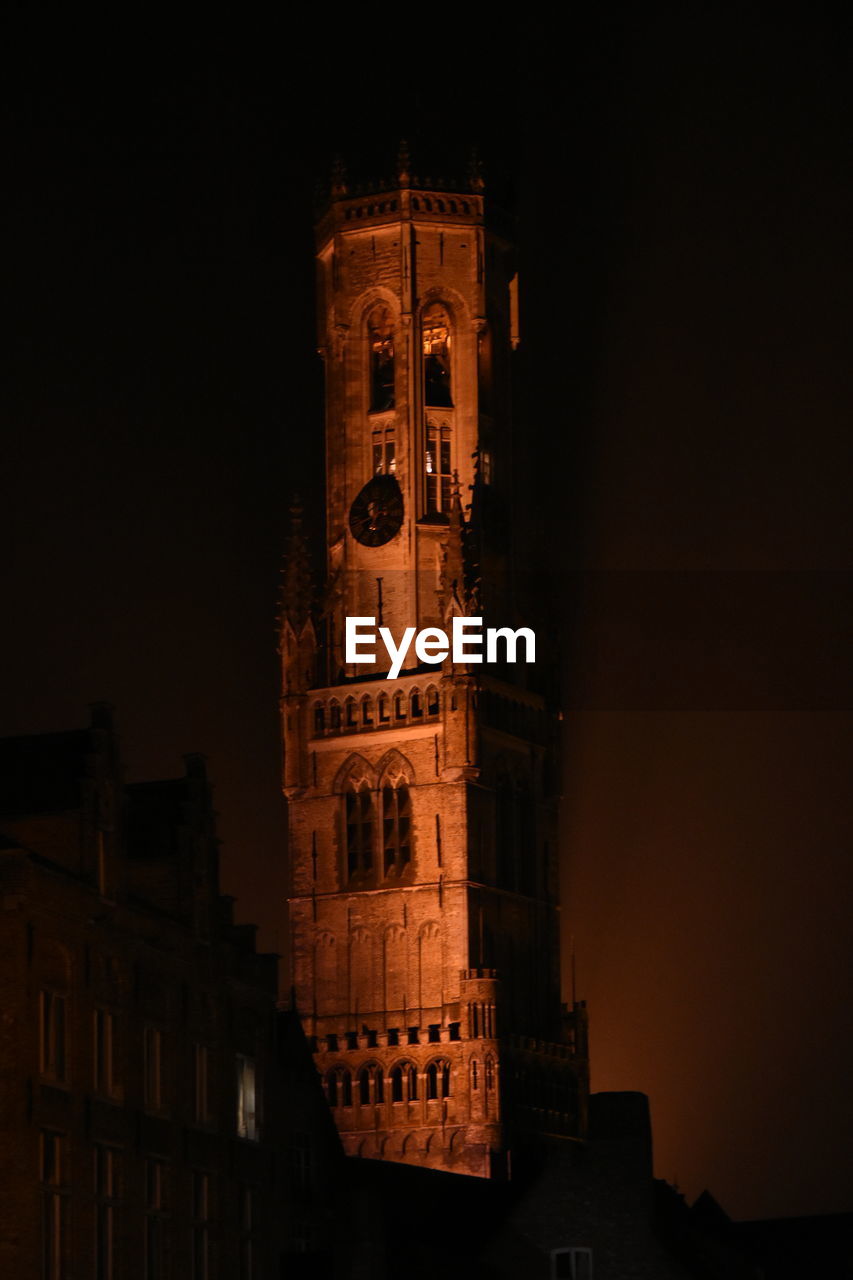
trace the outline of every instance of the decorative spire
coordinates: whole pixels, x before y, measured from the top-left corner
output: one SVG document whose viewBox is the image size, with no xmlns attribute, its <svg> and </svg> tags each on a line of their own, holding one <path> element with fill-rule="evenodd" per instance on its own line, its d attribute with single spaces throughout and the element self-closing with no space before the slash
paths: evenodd
<svg viewBox="0 0 853 1280">
<path fill-rule="evenodd" d="M 331 194 L 333 199 L 342 198 L 348 194 L 348 189 L 345 164 L 341 155 L 336 153 L 332 163 L 331 178 Z"/>
<path fill-rule="evenodd" d="M 279 617 L 281 625 L 287 620 L 297 635 L 309 617 L 314 597 L 314 585 L 307 542 L 302 527 L 303 509 L 298 497 L 294 496 L 290 509 L 290 531 L 286 539 L 282 577 L 282 586 Z"/>
<path fill-rule="evenodd" d="M 466 526 L 465 551 L 465 562 L 469 609 L 472 614 L 479 614 L 482 604 L 480 566 L 485 493 L 482 476 L 481 455 L 479 445 L 472 454 L 474 466 L 473 482 L 470 487 L 471 500 L 468 506 L 469 517 Z"/>
<path fill-rule="evenodd" d="M 482 192 L 485 185 L 483 175 L 483 167 L 476 146 L 473 146 L 469 154 L 468 171 L 468 180 L 471 191 L 476 192 Z"/>
<path fill-rule="evenodd" d="M 466 599 L 465 586 L 465 523 L 461 502 L 458 472 L 454 470 L 450 509 L 448 516 L 448 536 L 440 573 L 440 593 L 446 617 L 453 612 L 464 612 Z"/>
<path fill-rule="evenodd" d="M 397 183 L 401 188 L 408 187 L 411 183 L 411 158 L 408 144 L 405 139 L 401 139 L 398 149 L 396 171 Z"/>
</svg>

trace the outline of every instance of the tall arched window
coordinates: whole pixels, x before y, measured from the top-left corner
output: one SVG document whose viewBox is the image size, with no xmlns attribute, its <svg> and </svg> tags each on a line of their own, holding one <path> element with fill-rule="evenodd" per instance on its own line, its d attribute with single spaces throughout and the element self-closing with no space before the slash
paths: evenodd
<svg viewBox="0 0 853 1280">
<path fill-rule="evenodd" d="M 392 1102 L 401 1102 L 404 1100 L 403 1095 L 403 1066 L 397 1065 L 393 1067 L 390 1075 Z"/>
<path fill-rule="evenodd" d="M 373 808 L 372 795 L 367 782 L 363 781 L 358 785 L 353 785 L 346 791 L 346 836 L 348 873 L 350 877 L 369 874 L 373 871 Z"/>
<path fill-rule="evenodd" d="M 392 1069 L 390 1074 L 391 1090 L 391 1102 L 413 1101 L 417 1100 L 417 1069 L 412 1063 L 396 1064 Z"/>
<path fill-rule="evenodd" d="M 371 1101 L 370 1083 L 373 1082 L 373 1093 L 372 1102 L 381 1104 L 384 1100 L 384 1080 L 382 1068 L 378 1065 L 364 1065 L 358 1073 L 359 1100 L 362 1105 L 368 1105 Z"/>
<path fill-rule="evenodd" d="M 443 305 L 435 302 L 424 311 L 422 319 L 424 405 L 438 407 L 452 407 L 453 403 L 451 392 L 451 334 L 449 318 Z"/>
<path fill-rule="evenodd" d="M 326 1091 L 329 1104 L 332 1107 L 352 1105 L 352 1082 L 349 1070 L 343 1067 L 338 1067 L 329 1071 L 326 1076 Z"/>
<path fill-rule="evenodd" d="M 427 1068 L 426 1079 L 427 1099 L 433 1100 L 450 1096 L 450 1065 L 444 1061 L 430 1063 Z"/>
<path fill-rule="evenodd" d="M 367 322 L 370 369 L 370 413 L 379 413 L 393 409 L 395 405 L 395 391 L 394 336 L 393 319 L 390 309 L 385 305 L 379 304 L 370 311 Z"/>
<path fill-rule="evenodd" d="M 392 871 L 400 874 L 411 862 L 411 804 L 408 786 L 401 780 L 396 786 L 386 783 L 382 790 L 384 874 L 388 876 Z"/>
</svg>

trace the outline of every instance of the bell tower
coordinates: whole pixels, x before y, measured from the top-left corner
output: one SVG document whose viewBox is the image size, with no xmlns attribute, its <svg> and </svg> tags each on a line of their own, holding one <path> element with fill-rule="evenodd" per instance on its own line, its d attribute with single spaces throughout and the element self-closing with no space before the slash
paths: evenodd
<svg viewBox="0 0 853 1280">
<path fill-rule="evenodd" d="M 508 217 L 488 206 L 476 162 L 462 185 L 419 182 L 402 147 L 394 182 L 369 191 L 350 191 L 340 168 L 333 175 L 331 199 L 316 228 L 319 344 L 326 377 L 326 578 L 321 591 L 314 591 L 297 508 L 287 549 L 280 619 L 284 785 L 289 818 L 291 956 L 293 993 L 347 1152 L 489 1177 L 506 1175 L 510 1152 L 547 1133 L 553 1139 L 583 1136 L 588 1092 L 585 1010 L 560 1004 L 556 841 L 557 711 L 532 678 L 538 668 L 505 662 L 425 663 L 410 646 L 395 679 L 381 644 L 372 662 L 346 663 L 345 619 L 373 618 L 400 640 L 406 627 L 451 629 L 453 618 L 467 616 L 501 628 L 528 625 L 517 600 L 523 576 L 512 537 L 513 473 L 524 435 L 512 436 L 512 354 L 519 341 L 514 246 Z"/>
</svg>

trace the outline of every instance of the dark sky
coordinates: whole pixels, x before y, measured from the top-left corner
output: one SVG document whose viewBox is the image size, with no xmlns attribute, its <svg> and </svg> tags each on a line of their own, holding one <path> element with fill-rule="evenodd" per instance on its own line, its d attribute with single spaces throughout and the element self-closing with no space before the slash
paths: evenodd
<svg viewBox="0 0 853 1280">
<path fill-rule="evenodd" d="M 528 424 L 542 457 L 530 518 L 548 513 L 553 562 L 546 589 L 565 617 L 565 927 L 576 936 L 578 989 L 590 1001 L 594 1088 L 642 1088 L 652 1099 L 658 1171 L 694 1197 L 706 1184 L 735 1217 L 849 1209 L 853 1172 L 851 1073 L 850 638 L 851 45 L 848 33 L 811 8 L 800 24 L 742 18 L 728 27 L 713 7 L 683 5 L 676 14 L 586 17 L 503 31 L 446 20 L 394 35 L 306 19 L 222 31 L 18 30 L 5 42 L 3 96 L 5 372 L 0 383 L 4 428 L 3 734 L 78 726 L 94 698 L 115 703 L 129 779 L 172 775 L 184 751 L 204 751 L 215 784 L 226 889 L 238 895 L 240 917 L 261 922 L 263 945 L 283 948 L 284 863 L 273 620 L 288 498 L 298 488 L 318 521 L 323 424 L 313 315 L 312 196 L 334 150 L 367 175 L 390 172 L 399 135 L 410 137 L 419 172 L 460 171 L 472 140 L 482 148 L 489 186 L 520 216 Z"/>
</svg>

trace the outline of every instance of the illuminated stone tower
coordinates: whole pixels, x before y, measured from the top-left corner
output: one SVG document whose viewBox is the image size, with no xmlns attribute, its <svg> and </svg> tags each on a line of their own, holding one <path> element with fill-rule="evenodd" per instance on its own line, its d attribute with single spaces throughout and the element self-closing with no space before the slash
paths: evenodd
<svg viewBox="0 0 853 1280">
<path fill-rule="evenodd" d="M 294 510 L 280 619 L 285 792 L 289 814 L 291 952 L 293 992 L 347 1152 L 490 1177 L 506 1175 L 510 1154 L 534 1135 L 579 1136 L 585 1127 L 587 1080 L 584 1010 L 560 1004 L 556 845 L 556 711 L 536 689 L 526 665 L 422 665 L 410 650 L 398 679 L 386 679 L 389 662 L 345 664 L 344 618 L 371 617 L 400 637 L 406 626 L 449 628 L 454 615 L 478 616 L 495 626 L 531 625 L 518 609 L 512 519 L 514 448 L 511 419 L 512 353 L 518 342 L 515 264 L 509 221 L 487 205 L 476 164 L 465 185 L 451 190 L 414 179 L 402 148 L 395 182 L 368 194 L 351 194 L 340 171 L 317 229 L 319 342 L 326 373 L 326 584 L 315 594 L 298 510 Z"/>
</svg>

